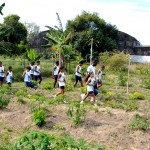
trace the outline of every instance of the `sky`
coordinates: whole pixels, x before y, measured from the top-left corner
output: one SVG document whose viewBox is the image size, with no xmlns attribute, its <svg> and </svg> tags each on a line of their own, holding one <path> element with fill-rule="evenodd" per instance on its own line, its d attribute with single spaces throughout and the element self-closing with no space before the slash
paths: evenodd
<svg viewBox="0 0 150 150">
<path fill-rule="evenodd" d="M 76 19 L 75 18 L 76 16 L 81 14 L 83 10 L 91 13 L 96 12 L 98 13 L 100 18 L 104 19 L 107 23 L 111 23 L 112 25 L 116 25 L 117 29 L 126 33 L 134 37 L 143 45 L 150 45 L 150 0 L 0 0 L 0 4 L 4 3 L 5 1 L 5 6 L 3 10 L 3 16 L 0 16 L 0 23 L 4 22 L 3 21 L 3 17 L 7 17 L 5 16 L 12 14 L 16 14 L 20 16 L 20 21 L 23 23 L 27 22 L 28 23 L 34 22 L 35 23 L 40 26 L 41 31 L 47 30 L 46 25 L 51 26 L 58 25 L 57 16 L 56 17 L 56 12 L 58 13 L 60 17 L 64 27 L 68 20 Z"/>
</svg>

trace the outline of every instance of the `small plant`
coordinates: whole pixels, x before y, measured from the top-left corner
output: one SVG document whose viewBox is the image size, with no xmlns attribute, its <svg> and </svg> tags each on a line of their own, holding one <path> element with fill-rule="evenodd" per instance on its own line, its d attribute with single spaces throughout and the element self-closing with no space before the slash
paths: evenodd
<svg viewBox="0 0 150 150">
<path fill-rule="evenodd" d="M 134 100 L 132 100 L 127 102 L 123 102 L 122 101 L 121 106 L 124 110 L 129 111 L 137 110 L 139 107 L 138 102 Z"/>
<path fill-rule="evenodd" d="M 119 86 L 126 86 L 127 78 L 124 73 L 120 73 L 119 78 Z"/>
<path fill-rule="evenodd" d="M 87 90 L 86 87 L 81 87 L 80 89 L 81 93 L 86 93 Z"/>
<path fill-rule="evenodd" d="M 23 97 L 19 96 L 18 98 L 18 102 L 21 104 L 24 104 L 25 100 L 24 102 Z"/>
<path fill-rule="evenodd" d="M 34 124 L 40 126 L 43 125 L 45 123 L 46 115 L 45 111 L 38 106 L 39 107 L 33 107 L 32 109 L 33 115 L 32 113 L 34 123 L 36 123 Z"/>
<path fill-rule="evenodd" d="M 129 94 L 129 98 L 134 100 L 138 99 L 142 100 L 145 99 L 144 95 L 142 93 L 138 92 L 136 92 L 132 93 L 130 96 Z"/>
<path fill-rule="evenodd" d="M 54 128 L 54 130 L 65 130 L 65 127 L 61 125 L 56 125 L 52 128 Z"/>
<path fill-rule="evenodd" d="M 53 89 L 53 83 L 49 81 L 50 82 L 45 82 L 43 83 L 43 87 L 44 89 L 49 90 Z"/>
<path fill-rule="evenodd" d="M 104 104 L 108 107 L 115 108 L 120 108 L 120 105 L 117 101 L 113 100 L 109 100 L 111 101 L 108 101 Z"/>
<path fill-rule="evenodd" d="M 9 98 L 5 97 L 7 96 L 5 95 L 0 94 L 0 108 L 6 107 L 9 103 L 10 99 L 9 101 Z"/>
<path fill-rule="evenodd" d="M 15 94 L 17 97 L 21 96 L 25 97 L 26 95 L 27 94 L 23 91 L 18 90 Z"/>
<path fill-rule="evenodd" d="M 150 79 L 143 82 L 143 87 L 149 89 L 150 89 Z"/>
<path fill-rule="evenodd" d="M 129 124 L 129 127 L 133 129 L 139 129 L 146 130 L 150 128 L 150 119 L 143 117 L 142 117 L 138 114 L 137 113 L 134 117 L 134 121 Z"/>
</svg>

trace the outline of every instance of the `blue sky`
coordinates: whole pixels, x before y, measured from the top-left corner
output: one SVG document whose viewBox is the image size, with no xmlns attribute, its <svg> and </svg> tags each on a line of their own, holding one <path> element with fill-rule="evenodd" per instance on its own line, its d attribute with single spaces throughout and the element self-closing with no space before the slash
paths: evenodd
<svg viewBox="0 0 150 150">
<path fill-rule="evenodd" d="M 117 26 L 118 29 L 131 35 L 141 42 L 141 44 L 146 45 L 150 45 L 150 0 L 53 0 L 55 1 L 49 0 L 42 0 L 44 1 L 38 0 L 1 0 L 1 3 L 5 2 L 6 4 L 3 11 L 4 15 L 5 16 L 0 16 L 0 22 L 4 22 L 2 18 L 6 16 L 10 14 L 18 14 L 21 18 L 20 22 L 34 22 L 41 27 L 41 30 L 46 30 L 45 25 L 47 25 L 52 26 L 57 25 L 57 21 L 56 12 L 58 12 L 62 21 L 64 27 L 67 21 L 68 20 L 73 19 L 78 15 L 80 15 L 83 10 L 91 12 L 97 12 L 101 18 L 102 18 L 107 22 Z"/>
</svg>

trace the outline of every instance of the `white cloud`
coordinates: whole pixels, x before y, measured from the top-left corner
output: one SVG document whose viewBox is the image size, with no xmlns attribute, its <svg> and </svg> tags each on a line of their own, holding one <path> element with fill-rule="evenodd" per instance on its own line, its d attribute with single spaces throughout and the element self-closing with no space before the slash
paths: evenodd
<svg viewBox="0 0 150 150">
<path fill-rule="evenodd" d="M 18 14 L 21 18 L 21 22 L 34 22 L 38 24 L 41 28 L 42 30 L 46 30 L 45 25 L 53 26 L 58 24 L 57 19 L 56 12 L 58 12 L 62 21 L 64 25 L 66 24 L 67 20 L 72 19 L 73 19 L 84 10 L 92 12 L 96 12 L 100 14 L 98 15 L 101 17 L 107 22 L 117 26 L 118 29 L 131 35 L 136 38 L 143 44 L 150 44 L 149 38 L 150 34 L 150 24 L 149 20 L 150 12 L 150 0 L 138 0 L 128 1 L 130 0 L 125 1 L 113 0 L 115 1 L 99 0 L 56 0 L 52 1 L 48 0 L 39 1 L 35 0 L 5 0 L 6 5 L 3 11 L 5 17 L 9 14 Z M 2 18 L 0 15 L 0 22 L 2 22 Z"/>
</svg>

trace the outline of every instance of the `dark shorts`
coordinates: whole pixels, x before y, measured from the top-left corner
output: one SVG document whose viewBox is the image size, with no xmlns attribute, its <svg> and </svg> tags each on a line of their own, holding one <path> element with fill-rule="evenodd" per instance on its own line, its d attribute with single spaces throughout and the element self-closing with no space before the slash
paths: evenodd
<svg viewBox="0 0 150 150">
<path fill-rule="evenodd" d="M 81 76 L 79 76 L 75 75 L 75 80 L 76 82 L 80 81 L 81 83 L 82 79 Z"/>
<path fill-rule="evenodd" d="M 65 86 L 60 86 L 60 89 L 65 89 Z"/>
<path fill-rule="evenodd" d="M 12 83 L 10 82 L 6 83 L 8 84 L 9 87 L 10 85 L 10 88 Z"/>
<path fill-rule="evenodd" d="M 98 89 L 94 89 L 94 93 L 95 97 L 99 92 Z"/>
<path fill-rule="evenodd" d="M 34 84 L 31 82 L 25 82 L 26 87 L 29 87 L 34 88 Z"/>
<path fill-rule="evenodd" d="M 36 82 L 39 78 L 41 81 L 42 77 L 41 75 L 34 75 L 34 79 Z"/>
<path fill-rule="evenodd" d="M 102 84 L 102 81 L 100 80 L 98 80 L 98 85 Z"/>
<path fill-rule="evenodd" d="M 54 80 L 57 81 L 58 77 L 58 75 L 54 75 Z"/>
<path fill-rule="evenodd" d="M 91 95 L 93 94 L 93 91 L 90 91 L 88 92 L 90 96 Z"/>
<path fill-rule="evenodd" d="M 33 81 L 34 79 L 34 74 L 31 74 L 31 77 Z"/>
<path fill-rule="evenodd" d="M 5 77 L 0 77 L 0 82 L 3 82 L 4 78 Z"/>
</svg>

